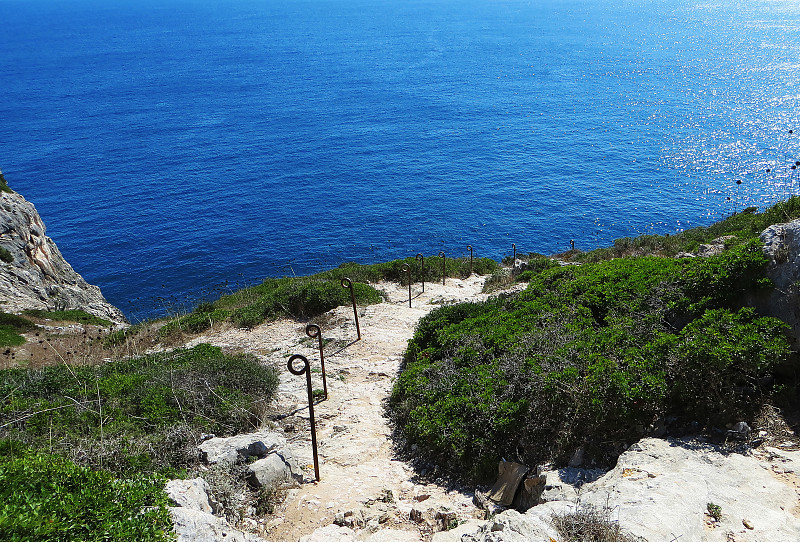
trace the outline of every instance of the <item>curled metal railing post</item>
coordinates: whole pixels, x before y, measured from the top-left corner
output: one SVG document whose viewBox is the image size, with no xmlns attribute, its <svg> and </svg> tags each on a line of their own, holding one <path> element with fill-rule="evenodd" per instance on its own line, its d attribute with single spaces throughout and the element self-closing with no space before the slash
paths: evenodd
<svg viewBox="0 0 800 542">
<path fill-rule="evenodd" d="M 468 245 L 467 248 L 469 250 L 470 254 L 470 277 L 473 273 L 473 247 L 470 245 Z"/>
<path fill-rule="evenodd" d="M 411 306 L 411 294 L 412 296 L 411 289 L 411 267 L 407 264 L 403 264 L 402 268 L 402 272 L 403 271 L 407 273 L 408 285 L 408 297 L 409 309 Z"/>
<path fill-rule="evenodd" d="M 418 253 L 415 258 L 420 261 L 421 265 L 422 288 L 422 290 L 423 294 L 425 290 L 425 275 L 424 260 L 424 256 L 420 253 Z"/>
<path fill-rule="evenodd" d="M 295 354 L 290 357 L 287 364 L 288 370 L 293 374 L 299 376 L 305 373 L 306 375 L 309 406 L 309 415 L 312 439 L 312 446 L 315 475 L 316 481 L 320 480 L 317 446 L 315 424 L 313 404 L 313 395 L 310 371 L 310 365 L 308 360 L 304 355 Z M 301 360 L 304 364 L 301 369 L 294 369 L 293 362 L 297 359 Z"/>
<path fill-rule="evenodd" d="M 443 268 L 442 284 L 445 285 L 446 273 L 446 257 L 444 252 L 440 251 L 438 255 L 438 256 L 442 258 L 442 270 Z"/>
<path fill-rule="evenodd" d="M 512 244 L 513 251 L 512 262 L 512 267 L 513 267 L 516 261 L 516 246 L 513 242 Z"/>
<path fill-rule="evenodd" d="M 323 384 L 323 389 L 325 400 L 328 396 L 325 367 L 324 363 L 323 340 L 321 333 L 321 328 L 315 324 L 307 324 L 305 331 L 310 338 L 318 337 L 321 368 Z"/>
<path fill-rule="evenodd" d="M 358 315 L 357 310 L 356 299 L 353 284 L 350 278 L 342 278 L 341 281 L 341 286 L 344 288 L 349 288 L 351 296 L 352 306 L 353 306 L 355 322 L 357 330 L 357 335 L 359 341 L 361 337 Z"/>
</svg>

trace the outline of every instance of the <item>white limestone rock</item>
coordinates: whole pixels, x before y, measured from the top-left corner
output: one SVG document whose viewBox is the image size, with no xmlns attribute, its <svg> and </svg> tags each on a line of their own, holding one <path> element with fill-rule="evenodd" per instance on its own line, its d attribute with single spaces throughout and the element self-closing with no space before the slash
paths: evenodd
<svg viewBox="0 0 800 542">
<path fill-rule="evenodd" d="M 177 542 L 266 542 L 265 540 L 255 535 L 240 531 L 230 526 L 226 520 L 209 513 L 184 507 L 169 508 L 173 521 Z"/>
<path fill-rule="evenodd" d="M 286 484 L 288 482 L 303 483 L 303 473 L 297 461 L 290 452 L 287 447 L 283 447 L 280 452 L 276 451 L 271 453 L 264 458 L 256 461 L 248 466 L 250 473 L 249 479 L 251 484 L 256 487 L 273 487 Z"/>
<path fill-rule="evenodd" d="M 284 450 L 287 446 L 286 438 L 278 432 L 269 430 L 264 430 L 253 433 L 244 434 L 226 438 L 215 437 L 202 442 L 199 447 L 204 461 L 210 464 L 222 463 L 227 464 L 232 464 L 240 457 L 245 460 L 251 457 L 265 458 L 269 454 L 276 451 Z"/>
<path fill-rule="evenodd" d="M 196 479 L 184 480 L 177 479 L 168 481 L 165 487 L 166 492 L 170 498 L 177 506 L 212 514 L 216 511 L 209 498 L 209 487 L 205 480 L 201 478 L 194 478 Z"/>
</svg>

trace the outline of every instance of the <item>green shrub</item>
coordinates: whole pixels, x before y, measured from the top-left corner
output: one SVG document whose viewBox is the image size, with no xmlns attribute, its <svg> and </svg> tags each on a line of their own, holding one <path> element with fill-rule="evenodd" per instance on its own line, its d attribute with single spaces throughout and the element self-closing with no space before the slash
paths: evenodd
<svg viewBox="0 0 800 542">
<path fill-rule="evenodd" d="M 732 235 L 736 238 L 734 244 L 757 239 L 762 231 L 773 224 L 788 222 L 800 217 L 800 197 L 793 196 L 787 200 L 779 202 L 759 213 L 755 207 L 750 207 L 741 212 L 732 215 L 707 227 L 697 227 L 670 235 L 643 235 L 633 238 L 625 238 L 617 239 L 612 247 L 601 248 L 584 253 L 576 253 L 572 259 L 583 262 L 595 262 L 613 258 L 653 254 L 654 255 L 673 256 L 680 252 L 693 252 L 701 245 L 723 236 Z"/>
<path fill-rule="evenodd" d="M 108 472 L 79 466 L 57 455 L 39 453 L 20 448 L 7 441 L 0 441 L 0 501 L 4 504 L 0 508 L 0 539 L 8 541 L 62 541 L 66 540 L 151 541 L 172 540 L 172 524 L 168 508 L 169 500 L 162 488 L 166 480 L 159 477 L 138 475 L 118 479 Z"/>
<path fill-rule="evenodd" d="M 3 247 L 0 247 L 0 261 L 7 263 L 13 263 L 14 259 L 14 258 L 10 251 Z"/>
<path fill-rule="evenodd" d="M 747 242 L 719 256 L 707 259 L 623 258 L 579 266 L 547 267 L 530 275 L 529 287 L 516 297 L 438 308 L 420 321 L 406 351 L 403 370 L 394 387 L 390 403 L 393 419 L 403 435 L 428 457 L 470 477 L 491 478 L 500 457 L 514 458 L 530 465 L 552 460 L 566 460 L 579 446 L 596 459 L 612 459 L 614 444 L 638 439 L 655 417 L 671 414 L 719 424 L 749 407 L 747 399 L 768 393 L 759 383 L 790 353 L 779 320 L 756 317 L 752 311 L 733 306 L 744 292 L 764 286 L 763 255 Z"/>
<path fill-rule="evenodd" d="M 13 193 L 15 192 L 8 186 L 8 185 L 6 180 L 1 171 L 0 172 L 0 192 Z"/>
<path fill-rule="evenodd" d="M 278 385 L 277 371 L 261 364 L 255 357 L 223 354 L 219 348 L 202 344 L 190 349 L 181 349 L 95 366 L 72 367 L 61 365 L 34 370 L 12 369 L 0 371 L 0 396 L 5 398 L 0 411 L 0 425 L 5 436 L 36 446 L 48 446 L 54 441 L 66 449 L 89 451 L 80 459 L 91 465 L 105 464 L 109 468 L 124 470 L 133 467 L 165 472 L 185 467 L 195 459 L 186 455 L 200 432 L 211 432 L 222 435 L 248 431 L 260 426 L 262 415 Z"/>
</svg>

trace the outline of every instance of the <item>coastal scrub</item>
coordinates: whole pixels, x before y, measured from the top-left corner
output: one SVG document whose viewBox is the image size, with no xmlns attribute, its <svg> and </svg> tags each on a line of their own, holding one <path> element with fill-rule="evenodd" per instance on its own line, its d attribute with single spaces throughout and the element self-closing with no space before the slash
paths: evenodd
<svg viewBox="0 0 800 542">
<path fill-rule="evenodd" d="M 715 257 L 678 259 L 649 256 L 611 259 L 577 266 L 543 266 L 528 273 L 529 287 L 515 297 L 439 308 L 421 320 L 405 354 L 404 368 L 391 394 L 391 413 L 401 435 L 428 457 L 456 472 L 476 478 L 490 478 L 500 457 L 533 465 L 551 460 L 566 461 L 577 448 L 601 463 L 611 461 L 625 443 L 638 439 L 656 419 L 671 415 L 707 423 L 722 423 L 747 412 L 769 394 L 764 378 L 789 357 L 789 347 L 783 334 L 784 324 L 777 319 L 759 317 L 752 309 L 739 305 L 744 293 L 771 287 L 763 272 L 766 261 L 757 242 L 745 242 Z"/>
</svg>

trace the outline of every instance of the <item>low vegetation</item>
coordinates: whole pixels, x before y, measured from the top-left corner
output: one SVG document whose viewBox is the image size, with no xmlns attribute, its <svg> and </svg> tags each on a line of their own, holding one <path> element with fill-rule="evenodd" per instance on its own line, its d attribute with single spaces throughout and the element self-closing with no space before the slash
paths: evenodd
<svg viewBox="0 0 800 542">
<path fill-rule="evenodd" d="M 27 341 L 21 334 L 33 330 L 36 326 L 29 320 L 16 315 L 0 312 L 0 347 L 19 346 Z"/>
<path fill-rule="evenodd" d="M 52 311 L 31 309 L 23 311 L 23 315 L 42 321 L 48 320 L 56 322 L 75 323 L 109 328 L 113 326 L 112 322 L 98 317 L 81 310 L 68 310 Z"/>
<path fill-rule="evenodd" d="M 611 517 L 611 510 L 604 508 L 598 508 L 584 505 L 579 507 L 573 512 L 557 515 L 552 518 L 552 523 L 558 533 L 560 542 L 647 542 L 642 539 L 624 532 L 619 525 Z"/>
<path fill-rule="evenodd" d="M 5 178 L 1 171 L 0 172 L 0 192 L 13 193 L 14 191 L 9 187 Z"/>
<path fill-rule="evenodd" d="M 732 243 L 757 238 L 763 230 L 771 225 L 788 222 L 800 217 L 800 197 L 794 196 L 787 200 L 777 203 L 759 214 L 756 207 L 750 207 L 741 212 L 732 215 L 707 227 L 698 227 L 670 235 L 643 235 L 633 238 L 628 237 L 617 239 L 612 247 L 598 249 L 588 252 L 572 251 L 566 259 L 585 262 L 594 262 L 611 258 L 635 255 L 650 255 L 673 256 L 681 252 L 693 252 L 701 245 L 724 236 L 732 236 L 736 239 L 728 243 Z"/>
<path fill-rule="evenodd" d="M 173 472 L 192 465 L 196 458 L 192 448 L 202 432 L 228 435 L 251 430 L 260 426 L 268 403 L 278 384 L 277 372 L 250 356 L 224 354 L 216 347 L 199 345 L 191 349 L 181 349 L 93 366 L 71 366 L 64 364 L 36 369 L 11 369 L 0 372 L 0 395 L 3 399 L 0 415 L 0 435 L 32 447 L 65 454 L 81 464 L 109 469 L 118 472 Z"/>
<path fill-rule="evenodd" d="M 203 432 L 224 436 L 250 431 L 263 425 L 267 407 L 278 385 L 277 372 L 250 356 L 223 354 L 219 348 L 201 344 L 191 349 L 180 349 L 97 365 L 75 366 L 64 364 L 36 369 L 11 369 L 0 371 L 0 493 L 0 540 L 167 540 L 172 530 L 163 489 L 166 476 L 178 476 L 198 466 L 197 445 Z"/>
<path fill-rule="evenodd" d="M 62 456 L 34 451 L 4 440 L 0 445 L 0 501 L 4 504 L 0 509 L 0 539 L 11 542 L 56 540 L 159 541 L 171 540 L 172 524 L 167 508 L 168 500 L 162 489 L 165 480 L 157 476 L 137 474 L 124 478 L 119 478 L 106 471 L 80 466 Z"/>
<path fill-rule="evenodd" d="M 294 278 L 268 278 L 258 285 L 240 290 L 210 303 L 202 303 L 192 313 L 173 319 L 162 328 L 160 333 L 163 338 L 178 333 L 199 333 L 220 322 L 229 321 L 238 327 L 249 328 L 278 317 L 287 316 L 299 319 L 309 319 L 351 302 L 349 291 L 342 286 L 342 281 L 347 278 L 352 281 L 357 304 L 361 306 L 382 302 L 381 294 L 369 284 L 384 281 L 392 281 L 407 285 L 408 275 L 403 269 L 404 264 L 410 267 L 413 282 L 441 280 L 443 263 L 448 277 L 468 277 L 470 270 L 469 260 L 464 258 L 442 260 L 439 256 L 423 259 L 409 258 L 382 263 L 367 265 L 352 263 L 343 264 L 337 268 L 306 277 Z M 499 268 L 497 262 L 487 258 L 478 258 L 473 260 L 473 273 L 488 274 Z"/>
<path fill-rule="evenodd" d="M 424 455 L 453 471 L 475 479 L 490 479 L 501 456 L 533 465 L 552 460 L 564 462 L 578 449 L 584 449 L 587 458 L 609 463 L 625 444 L 641 437 L 654 421 L 671 415 L 706 425 L 725 422 L 745 414 L 779 389 L 769 388 L 770 375 L 791 356 L 780 320 L 759 317 L 753 309 L 740 305 L 747 293 L 771 287 L 763 272 L 766 261 L 757 241 L 742 240 L 716 257 L 678 259 L 650 256 L 602 259 L 578 266 L 559 266 L 542 260 L 522 277 L 530 282 L 526 290 L 515 297 L 439 308 L 421 320 L 405 354 L 404 369 L 392 392 L 391 411 L 400 434 Z"/>
</svg>

